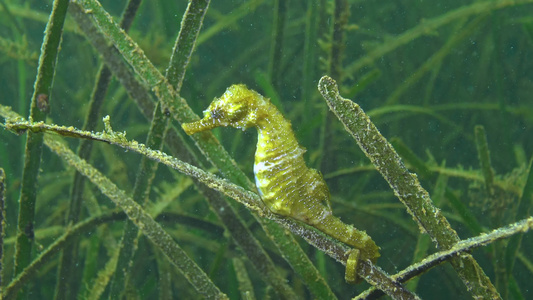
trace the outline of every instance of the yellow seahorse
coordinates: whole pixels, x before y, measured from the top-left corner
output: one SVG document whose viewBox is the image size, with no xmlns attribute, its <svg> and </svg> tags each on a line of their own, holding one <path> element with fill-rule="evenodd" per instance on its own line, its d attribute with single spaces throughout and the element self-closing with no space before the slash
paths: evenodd
<svg viewBox="0 0 533 300">
<path fill-rule="evenodd" d="M 250 127 L 256 127 L 258 131 L 258 140 L 254 168 L 255 180 L 258 191 L 265 205 L 274 213 L 301 221 L 355 248 L 355 252 L 350 253 L 350 263 L 356 265 L 359 259 L 369 260 L 375 263 L 379 255 L 379 249 L 373 240 L 364 232 L 344 223 L 332 214 L 329 190 L 323 178 L 317 171 L 306 166 L 303 156 L 305 150 L 298 143 L 292 130 L 290 122 L 286 120 L 276 107 L 266 98 L 242 84 L 230 86 L 220 98 L 215 98 L 205 111 L 203 119 L 195 122 L 183 124 L 183 128 L 188 135 L 222 126 L 230 126 L 244 130 Z M 349 276 L 347 271 L 347 281 L 356 281 L 355 276 Z"/>
</svg>

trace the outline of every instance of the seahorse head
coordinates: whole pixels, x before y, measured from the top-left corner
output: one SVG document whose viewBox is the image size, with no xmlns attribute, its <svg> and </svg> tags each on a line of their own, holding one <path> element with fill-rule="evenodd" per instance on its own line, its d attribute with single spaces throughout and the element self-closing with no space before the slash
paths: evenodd
<svg viewBox="0 0 533 300">
<path fill-rule="evenodd" d="M 190 135 L 194 133 L 211 129 L 222 126 L 226 127 L 229 126 L 242 129 L 244 130 L 255 125 L 257 121 L 258 102 L 263 97 L 256 92 L 247 88 L 244 84 L 237 84 L 229 87 L 223 95 L 219 98 L 215 98 L 206 110 L 204 110 L 204 117 L 200 120 L 195 122 L 183 124 L 182 126 L 186 133 Z"/>
</svg>

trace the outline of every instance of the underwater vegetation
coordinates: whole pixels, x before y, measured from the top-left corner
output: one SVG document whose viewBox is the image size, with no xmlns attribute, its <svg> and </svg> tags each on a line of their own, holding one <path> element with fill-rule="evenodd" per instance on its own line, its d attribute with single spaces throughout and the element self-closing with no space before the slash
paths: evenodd
<svg viewBox="0 0 533 300">
<path fill-rule="evenodd" d="M 533 98 L 533 0 L 445 1 L 274 0 L 222 1 L 116 1 L 76 0 L 19 1 L 1 0 L 0 7 L 0 113 L 4 130 L 0 130 L 0 291 L 2 299 L 227 299 L 369 299 L 387 296 L 396 299 L 531 299 L 533 272 L 532 204 L 533 200 Z M 200 121 L 201 111 L 233 88 L 268 103 L 269 130 L 281 125 L 281 135 L 257 141 L 255 132 L 206 126 L 202 132 L 183 131 L 182 125 Z M 292 172 L 283 174 L 264 167 L 277 162 L 267 152 L 278 147 L 296 150 L 296 163 L 284 162 Z M 340 225 L 322 225 L 319 214 L 338 217 Z M 366 243 L 344 238 L 350 230 Z M 221 117 L 224 110 L 208 110 L 206 116 Z"/>
</svg>

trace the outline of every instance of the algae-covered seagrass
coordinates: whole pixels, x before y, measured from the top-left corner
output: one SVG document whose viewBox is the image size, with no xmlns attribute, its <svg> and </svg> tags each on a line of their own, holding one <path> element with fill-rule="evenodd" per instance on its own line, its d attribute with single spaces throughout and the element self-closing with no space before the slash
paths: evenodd
<svg viewBox="0 0 533 300">
<path fill-rule="evenodd" d="M 402 1 L 312 0 L 179 1 L 7 0 L 0 5 L 0 76 L 1 88 L 0 110 L 6 130 L 0 131 L 1 297 L 7 299 L 27 297 L 63 299 L 242 298 L 322 299 L 375 298 L 385 293 L 394 298 L 531 298 L 532 259 L 531 206 L 533 192 L 531 84 L 532 0 L 456 1 Z M 198 113 L 231 87 L 268 102 L 269 134 L 279 124 L 277 134 L 258 141 L 252 132 L 217 128 L 187 135 L 180 126 L 198 121 Z M 278 145 L 295 150 L 296 162 L 286 174 L 259 157 Z M 353 225 L 323 225 L 319 216 Z M 350 243 L 350 231 L 361 239 Z M 222 116 L 220 109 L 209 116 Z"/>
</svg>

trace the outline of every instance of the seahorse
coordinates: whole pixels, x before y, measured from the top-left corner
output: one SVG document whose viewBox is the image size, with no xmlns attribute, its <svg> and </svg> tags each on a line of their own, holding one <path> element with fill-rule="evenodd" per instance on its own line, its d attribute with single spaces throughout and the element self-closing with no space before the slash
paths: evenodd
<svg viewBox="0 0 533 300">
<path fill-rule="evenodd" d="M 314 227 L 332 237 L 355 248 L 355 252 L 350 253 L 349 263 L 353 264 L 362 259 L 375 263 L 379 255 L 379 248 L 366 232 L 358 230 L 352 226 L 344 223 L 332 214 L 329 189 L 322 176 L 314 169 L 308 168 L 303 157 L 305 149 L 300 146 L 294 134 L 289 121 L 285 119 L 279 110 L 265 97 L 241 84 L 237 84 L 229 87 L 220 98 L 215 98 L 205 111 L 202 119 L 195 122 L 182 124 L 183 129 L 188 135 L 222 126 L 229 126 L 244 130 L 251 127 L 256 127 L 258 132 L 258 138 L 255 156 L 254 170 L 256 187 L 264 204 L 274 213 L 300 221 Z M 347 270 L 347 281 L 356 281 L 356 276 L 349 279 Z"/>
</svg>

